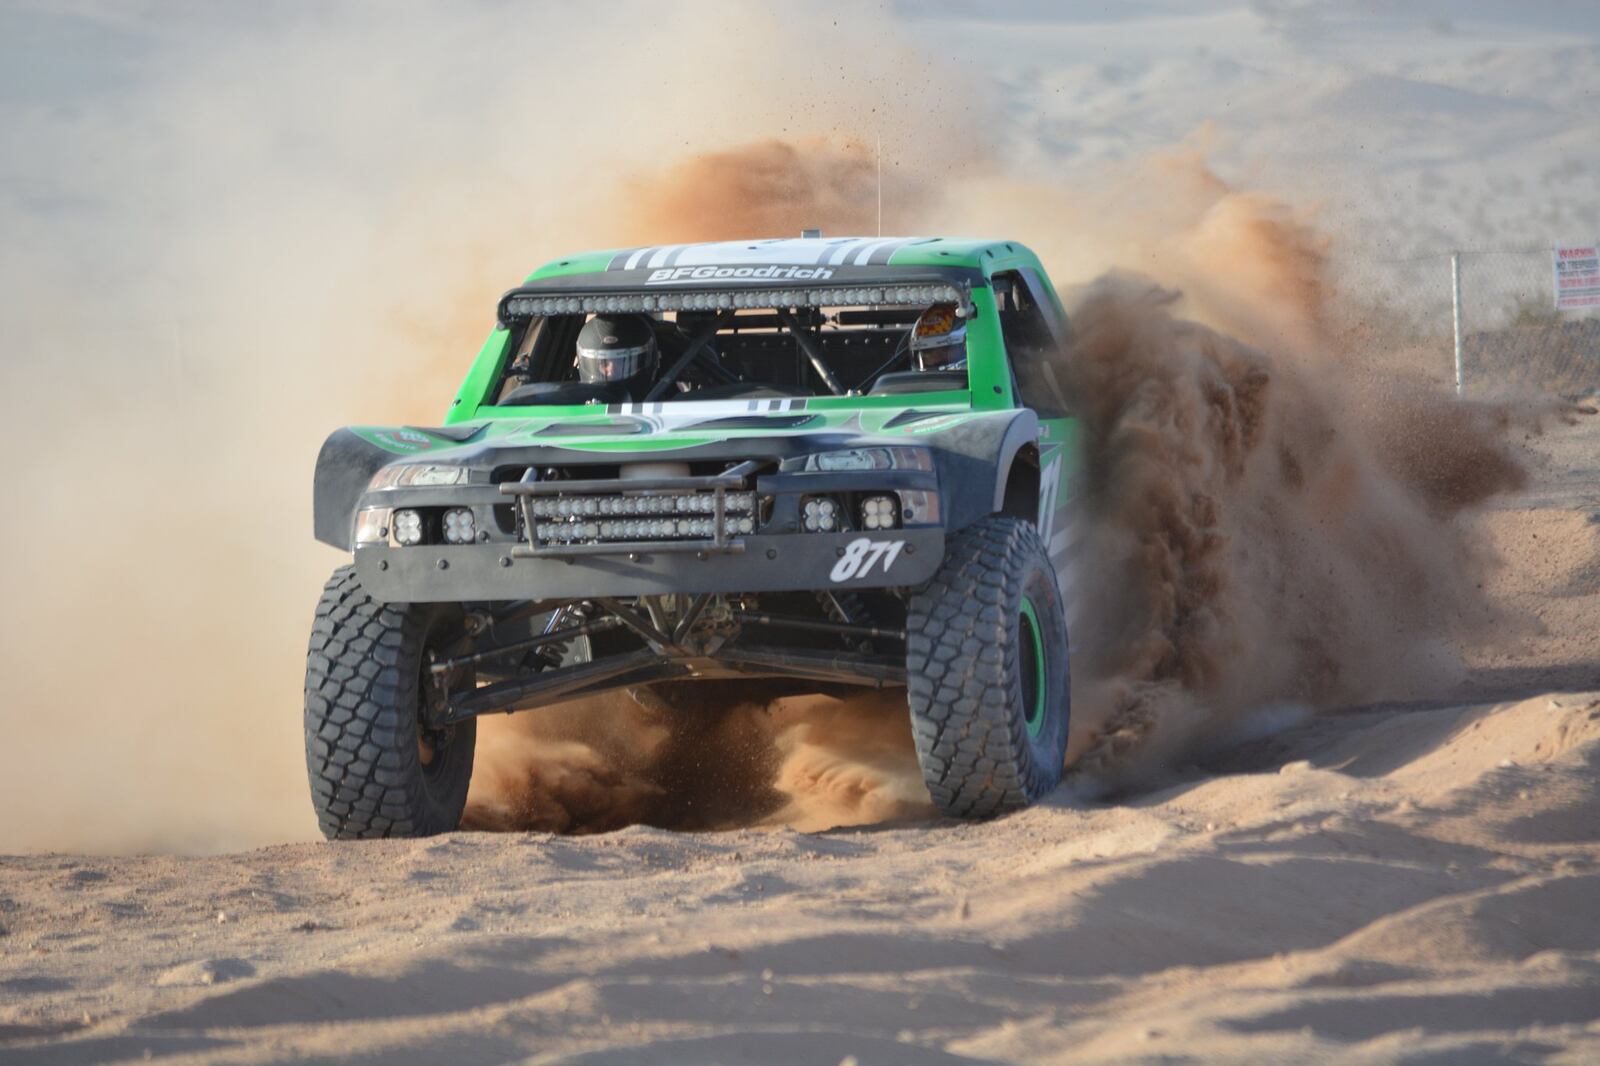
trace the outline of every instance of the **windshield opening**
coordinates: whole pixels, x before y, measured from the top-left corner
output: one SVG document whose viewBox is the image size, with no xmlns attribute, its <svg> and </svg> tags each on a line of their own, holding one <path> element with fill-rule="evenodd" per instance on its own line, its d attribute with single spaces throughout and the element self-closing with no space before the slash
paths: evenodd
<svg viewBox="0 0 1600 1066">
<path fill-rule="evenodd" d="M 837 395 L 878 395 L 966 389 L 965 331 L 945 336 L 942 348 L 929 347 L 927 322 L 950 305 L 925 306 L 753 308 L 589 315 L 580 312 L 526 318 L 513 350 L 491 394 L 498 406 L 609 404 L 615 403 L 777 399 Z M 640 348 L 654 349 L 641 358 Z"/>
</svg>

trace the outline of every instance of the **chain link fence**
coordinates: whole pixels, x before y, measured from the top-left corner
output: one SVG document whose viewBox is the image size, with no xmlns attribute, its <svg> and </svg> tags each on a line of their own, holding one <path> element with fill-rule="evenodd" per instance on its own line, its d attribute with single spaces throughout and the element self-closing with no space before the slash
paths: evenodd
<svg viewBox="0 0 1600 1066">
<path fill-rule="evenodd" d="M 1352 290 L 1366 295 L 1368 315 L 1380 322 L 1383 342 L 1413 354 L 1416 364 L 1432 376 L 1455 381 L 1463 396 L 1536 392 L 1579 398 L 1600 395 L 1600 310 L 1556 310 L 1552 247 L 1462 249 L 1401 258 L 1365 260 L 1344 272 Z"/>
</svg>

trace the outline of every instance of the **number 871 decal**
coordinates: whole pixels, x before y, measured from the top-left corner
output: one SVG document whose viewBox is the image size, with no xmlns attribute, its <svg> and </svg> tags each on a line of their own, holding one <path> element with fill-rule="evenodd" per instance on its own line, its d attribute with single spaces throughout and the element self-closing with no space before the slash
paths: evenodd
<svg viewBox="0 0 1600 1066">
<path fill-rule="evenodd" d="M 838 583 L 868 577 L 876 566 L 883 574 L 888 572 L 902 551 L 905 542 L 901 540 L 874 541 L 863 537 L 852 541 L 832 569 L 830 576 L 833 582 Z"/>
</svg>

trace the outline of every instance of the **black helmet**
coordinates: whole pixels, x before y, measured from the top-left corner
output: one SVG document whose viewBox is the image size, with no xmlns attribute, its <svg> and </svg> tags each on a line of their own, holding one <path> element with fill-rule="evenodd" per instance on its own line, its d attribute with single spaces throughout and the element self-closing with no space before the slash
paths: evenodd
<svg viewBox="0 0 1600 1066">
<path fill-rule="evenodd" d="M 658 349 L 654 330 L 647 317 L 637 314 L 597 315 L 584 325 L 577 339 L 577 366 L 581 381 L 592 384 L 640 385 L 653 379 L 658 365 Z"/>
</svg>

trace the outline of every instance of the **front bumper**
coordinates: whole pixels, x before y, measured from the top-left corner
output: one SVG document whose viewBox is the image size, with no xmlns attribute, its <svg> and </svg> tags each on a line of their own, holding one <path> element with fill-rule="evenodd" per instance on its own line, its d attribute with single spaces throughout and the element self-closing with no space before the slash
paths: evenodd
<svg viewBox="0 0 1600 1066">
<path fill-rule="evenodd" d="M 931 579 L 943 558 L 944 532 L 938 528 L 913 528 L 868 532 L 755 534 L 739 538 L 737 551 L 700 555 L 661 551 L 558 557 L 516 557 L 510 543 L 400 547 L 376 545 L 358 547 L 353 557 L 364 590 L 382 602 L 445 602 L 584 599 L 646 595 L 831 590 L 917 586 Z"/>
</svg>

